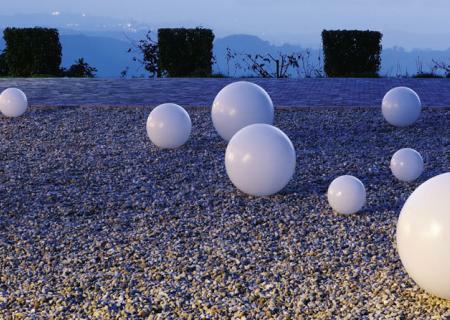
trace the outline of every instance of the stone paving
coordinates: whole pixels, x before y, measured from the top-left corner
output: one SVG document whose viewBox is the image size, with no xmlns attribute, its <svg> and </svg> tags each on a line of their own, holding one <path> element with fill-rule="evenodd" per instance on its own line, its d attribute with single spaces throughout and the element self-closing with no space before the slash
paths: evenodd
<svg viewBox="0 0 450 320">
<path fill-rule="evenodd" d="M 184 106 L 209 106 L 220 89 L 227 84 L 238 80 L 234 79 L 123 79 L 44 79 L 40 78 L 30 79 L 9 79 L 0 79 L 0 90 L 13 86 L 18 87 L 25 91 L 32 105 L 57 105 L 61 106 L 84 105 L 114 105 L 118 106 L 135 105 L 156 105 L 167 102 L 174 102 Z M 318 79 L 250 79 L 266 89 L 269 93 L 277 106 L 379 106 L 384 95 L 390 88 L 398 86 L 408 86 L 415 90 L 420 96 L 425 106 L 437 107 L 444 106 L 450 106 L 450 79 L 411 79 L 385 78 L 379 79 L 322 78 Z"/>
</svg>

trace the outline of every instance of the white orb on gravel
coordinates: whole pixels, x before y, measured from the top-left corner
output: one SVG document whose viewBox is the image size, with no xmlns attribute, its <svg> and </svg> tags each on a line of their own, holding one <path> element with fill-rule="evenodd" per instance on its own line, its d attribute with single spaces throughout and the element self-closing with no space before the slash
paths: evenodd
<svg viewBox="0 0 450 320">
<path fill-rule="evenodd" d="M 212 111 L 212 120 L 215 128 L 218 133 L 224 140 L 229 141 L 236 132 L 249 125 L 258 123 L 273 124 L 274 114 L 274 109 L 272 101 L 267 92 L 263 88 L 253 83 L 244 81 L 240 81 L 228 85 L 220 91 L 213 102 Z"/>
<path fill-rule="evenodd" d="M 186 143 L 189 138 L 191 132 L 192 126 L 191 120 L 189 114 L 181 106 L 171 103 L 167 103 L 158 106 L 152 110 L 148 118 L 146 127 L 148 136 L 153 143 L 160 148 L 170 149 L 179 147 Z"/>
<path fill-rule="evenodd" d="M 399 150 L 395 153 L 391 159 L 390 166 L 391 170 L 393 174 L 398 180 L 406 182 L 411 182 L 415 180 L 423 173 L 424 167 L 424 162 L 422 157 L 420 153 L 413 149 L 409 148 L 404 148 Z"/>
<path fill-rule="evenodd" d="M 27 98 L 24 92 L 19 89 L 15 88 L 8 88 L 1 93 L 0 98 L 0 110 L 3 115 L 7 117 L 18 117 L 24 114 L 28 107 L 28 103 Z"/>
<path fill-rule="evenodd" d="M 227 173 L 232 183 L 239 189 L 245 193 L 256 196 L 266 196 L 274 194 L 283 189 L 293 177 L 295 171 L 296 161 L 296 155 L 294 147 L 288 136 L 279 129 L 271 125 L 265 124 L 253 124 L 242 129 L 234 135 L 227 146 L 225 158 L 225 164 Z"/>
<path fill-rule="evenodd" d="M 387 122 L 394 126 L 401 127 L 405 127 L 411 125 L 416 122 L 420 115 L 422 107 L 421 101 L 416 92 L 409 88 L 405 87 L 396 87 L 387 92 L 382 101 L 382 114 Z"/>
<path fill-rule="evenodd" d="M 430 179 L 418 187 L 407 200 L 400 214 L 397 226 L 397 247 L 402 264 L 412 279 L 423 289 L 432 294 L 445 299 L 450 299 L 450 171 Z"/>
<path fill-rule="evenodd" d="M 366 191 L 363 183 L 357 178 L 353 176 L 348 175 L 344 175 L 339 177 L 332 181 L 328 189 L 328 201 L 331 207 L 337 212 L 341 214 L 347 214 L 347 215 L 356 213 L 362 209 L 366 202 Z"/>
</svg>

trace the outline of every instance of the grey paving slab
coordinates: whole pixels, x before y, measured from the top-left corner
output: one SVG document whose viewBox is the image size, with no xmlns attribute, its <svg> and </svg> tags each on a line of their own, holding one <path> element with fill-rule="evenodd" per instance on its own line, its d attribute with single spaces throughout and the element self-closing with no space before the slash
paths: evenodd
<svg viewBox="0 0 450 320">
<path fill-rule="evenodd" d="M 18 87 L 26 92 L 32 105 L 87 105 L 91 104 L 100 105 L 155 105 L 167 102 L 174 102 L 184 106 L 209 106 L 219 90 L 227 84 L 237 80 L 233 79 L 96 79 L 38 79 L 0 79 L 0 90 L 13 86 Z M 383 95 L 391 88 L 398 86 L 408 86 L 415 90 L 420 96 L 425 106 L 450 106 L 450 79 L 400 79 L 392 78 L 370 79 L 337 79 L 323 78 L 321 79 L 250 79 L 266 89 L 269 93 L 277 106 L 379 106 Z"/>
</svg>

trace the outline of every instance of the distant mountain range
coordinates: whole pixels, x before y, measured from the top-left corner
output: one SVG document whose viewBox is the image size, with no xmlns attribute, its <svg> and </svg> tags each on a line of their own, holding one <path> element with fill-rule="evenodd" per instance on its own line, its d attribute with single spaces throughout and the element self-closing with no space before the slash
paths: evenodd
<svg viewBox="0 0 450 320">
<path fill-rule="evenodd" d="M 60 31 L 61 41 L 63 48 L 63 67 L 69 66 L 78 58 L 83 57 L 88 63 L 97 68 L 99 77 L 119 77 L 122 71 L 129 67 L 128 76 L 144 76 L 145 72 L 137 63 L 132 61 L 133 53 L 127 53 L 133 42 L 143 38 L 148 30 L 157 30 L 155 26 L 132 21 L 109 18 L 90 17 L 82 14 L 62 14 L 57 11 L 47 15 L 28 15 L 0 16 L 0 30 L 8 26 L 30 27 L 35 25 L 57 27 Z M 305 52 L 306 48 L 299 45 L 286 44 L 280 45 L 275 45 L 256 36 L 250 35 L 233 35 L 224 37 L 217 37 L 214 44 L 214 54 L 216 58 L 215 72 L 233 76 L 250 75 L 248 70 L 235 70 L 233 60 L 228 63 L 226 55 L 228 47 L 235 53 L 263 54 L 269 53 L 276 56 L 280 52 L 284 53 Z M 450 61 L 450 49 L 442 50 L 421 49 L 407 50 L 400 47 L 392 47 L 383 49 L 381 74 L 390 76 L 409 75 L 416 74 L 422 67 L 422 71 L 427 72 L 431 69 L 433 59 L 440 61 Z M 318 66 L 318 59 L 321 53 L 317 46 L 310 50 L 310 63 Z M 4 49 L 4 41 L 0 38 L 0 50 Z M 392 39 L 385 35 L 384 39 Z"/>
<path fill-rule="evenodd" d="M 124 33 L 130 34 L 139 33 L 146 30 L 152 29 L 156 29 L 156 26 L 132 20 L 120 19 L 108 17 L 90 16 L 82 13 L 78 14 L 55 12 L 45 14 L 26 14 L 4 15 L 0 15 L 0 29 L 10 26 L 21 27 L 31 27 L 38 26 L 56 28 L 65 33 L 85 33 L 89 35 L 99 35 L 122 39 Z"/>
</svg>

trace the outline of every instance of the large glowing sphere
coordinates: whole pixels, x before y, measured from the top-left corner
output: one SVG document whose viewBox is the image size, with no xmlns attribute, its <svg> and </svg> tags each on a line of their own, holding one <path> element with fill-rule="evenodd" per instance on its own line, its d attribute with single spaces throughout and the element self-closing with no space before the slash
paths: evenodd
<svg viewBox="0 0 450 320">
<path fill-rule="evenodd" d="M 412 89 L 405 87 L 396 87 L 387 92 L 382 101 L 382 113 L 386 121 L 392 125 L 399 127 L 406 127 L 416 122 L 420 115 L 422 107 L 421 101 L 418 95 Z"/>
<path fill-rule="evenodd" d="M 407 200 L 400 214 L 397 226 L 397 248 L 404 267 L 412 279 L 424 290 L 441 298 L 450 299 L 450 171 L 430 179 L 418 187 Z"/>
<path fill-rule="evenodd" d="M 178 105 L 170 103 L 166 103 L 158 106 L 152 110 L 148 118 L 146 127 L 148 136 L 153 143 L 158 147 L 168 149 L 180 147 L 182 145 L 188 140 L 190 135 L 192 126 L 190 117 L 186 110 Z"/>
<path fill-rule="evenodd" d="M 7 117 L 18 117 L 24 114 L 28 107 L 28 103 L 27 98 L 23 91 L 19 89 L 15 88 L 8 88 L 1 93 L 0 98 L 0 110 L 3 115 Z"/>
<path fill-rule="evenodd" d="M 406 182 L 411 182 L 417 179 L 423 172 L 424 168 L 424 164 L 423 159 L 420 153 L 413 149 L 409 148 L 399 149 L 391 158 L 390 167 L 393 174 L 398 180 Z"/>
<path fill-rule="evenodd" d="M 225 161 L 226 170 L 229 177 L 233 184 L 242 191 L 248 194 L 258 196 L 265 196 L 275 194 L 284 188 L 292 178 L 295 172 L 296 160 L 296 154 L 292 143 L 288 137 L 279 129 L 271 125 L 265 124 L 253 124 L 242 129 L 235 134 L 230 141 L 226 150 Z"/>
<path fill-rule="evenodd" d="M 228 85 L 219 92 L 214 101 L 212 108 L 212 120 L 215 128 L 219 135 L 228 142 L 233 135 L 241 129 L 249 125 L 258 123 L 273 124 L 274 114 L 274 108 L 271 98 L 265 90 L 256 84 L 244 81 L 240 81 Z"/>
<path fill-rule="evenodd" d="M 356 213 L 362 209 L 366 202 L 366 192 L 365 188 L 363 184 L 360 180 L 353 176 L 348 175 L 344 175 L 339 177 L 332 181 L 329 187 L 328 192 L 328 201 L 331 207 L 337 212 L 341 214 L 352 214 Z"/>
</svg>

